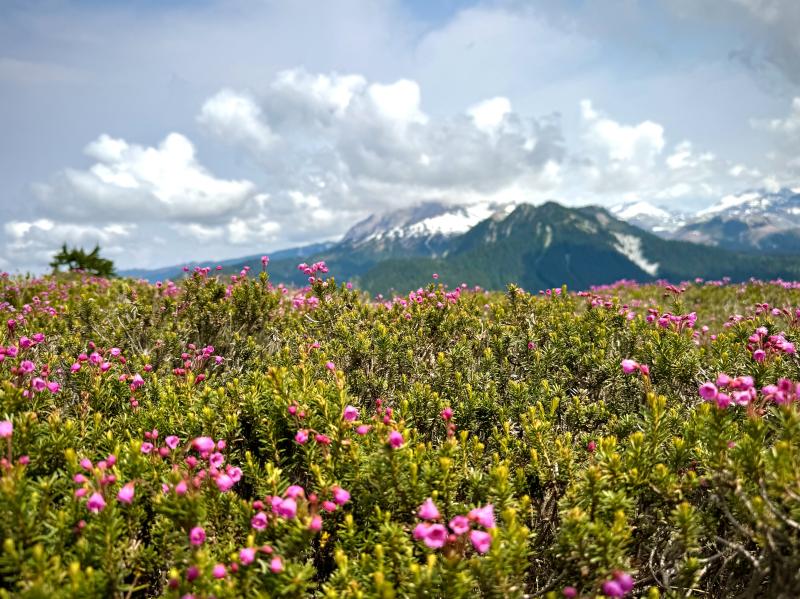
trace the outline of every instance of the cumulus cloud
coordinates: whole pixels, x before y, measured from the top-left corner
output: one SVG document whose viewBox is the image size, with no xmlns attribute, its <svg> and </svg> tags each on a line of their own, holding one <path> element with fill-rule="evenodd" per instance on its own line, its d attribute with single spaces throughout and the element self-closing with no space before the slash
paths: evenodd
<svg viewBox="0 0 800 599">
<path fill-rule="evenodd" d="M 624 192 L 640 188 L 642 178 L 650 174 L 665 146 L 664 129 L 660 124 L 648 120 L 632 125 L 622 124 L 598 112 L 593 106 L 591 100 L 582 100 L 580 105 L 582 121 L 582 147 L 578 150 L 583 153 L 586 166 L 585 173 L 596 191 L 609 191 Z"/>
<path fill-rule="evenodd" d="M 119 219 L 132 222 L 159 220 L 203 221 L 216 219 L 238 211 L 256 196 L 254 183 L 244 180 L 228 180 L 215 177 L 196 160 L 194 144 L 180 133 L 171 133 L 156 147 L 145 147 L 105 135 L 99 137 L 85 148 L 85 154 L 96 161 L 88 170 L 66 169 L 59 173 L 49 182 L 36 185 L 35 192 L 38 200 L 51 214 L 70 219 L 82 219 L 96 221 Z"/>
<path fill-rule="evenodd" d="M 321 195 L 323 204 L 329 208 L 349 205 L 390 201 L 395 205 L 430 197 L 481 191 L 488 193 L 513 184 L 521 177 L 543 172 L 548 162 L 560 162 L 563 156 L 563 142 L 557 116 L 530 118 L 513 112 L 508 98 L 493 98 L 450 117 L 431 118 L 422 108 L 422 91 L 416 82 L 404 79 L 391 82 L 370 82 L 361 75 L 311 74 L 299 69 L 280 73 L 259 100 L 263 115 L 261 126 L 275 132 L 281 139 L 280 153 L 284 160 L 238 136 L 239 140 L 251 153 L 260 157 L 265 168 L 273 175 L 281 172 L 294 180 L 286 187 L 311 188 Z M 237 138 L 235 130 L 216 127 L 208 131 L 224 139 Z M 336 181 L 323 181 L 334 173 Z M 391 199 L 384 194 L 394 187 Z"/>
<path fill-rule="evenodd" d="M 649 199 L 669 203 L 691 198 L 715 199 L 732 177 L 741 186 L 762 175 L 747 165 L 730 163 L 686 140 L 671 142 L 663 125 L 651 119 L 625 122 L 597 107 L 588 99 L 574 105 L 579 127 L 570 144 L 565 140 L 559 112 L 534 117 L 518 109 L 507 96 L 490 96 L 444 115 L 426 111 L 424 90 L 417 81 L 404 78 L 376 82 L 361 74 L 315 73 L 296 68 L 280 72 L 258 92 L 224 88 L 202 101 L 196 119 L 210 141 L 243 150 L 252 176 L 245 180 L 217 176 L 200 163 L 193 143 L 183 135 L 171 132 L 156 146 L 147 146 L 102 134 L 84 149 L 92 164 L 85 169 L 67 168 L 35 187 L 36 201 L 49 219 L 11 222 L 5 227 L 9 256 L 26 252 L 39 263 L 63 241 L 88 245 L 96 241 L 131 264 L 150 263 L 165 248 L 202 244 L 202 254 L 191 258 L 227 257 L 337 237 L 359 219 L 371 213 L 432 199 L 456 202 L 561 200 L 570 203 L 610 203 L 631 199 Z M 763 125 L 776 133 L 794 132 L 791 117 Z M 183 259 L 173 255 L 159 262 Z"/>
<path fill-rule="evenodd" d="M 588 202 L 605 203 L 643 199 L 667 205 L 680 204 L 687 201 L 713 201 L 726 192 L 763 183 L 760 171 L 741 164 L 734 164 L 708 151 L 698 150 L 690 139 L 670 144 L 664 126 L 649 119 L 636 123 L 623 123 L 597 109 L 589 99 L 580 103 L 580 143 L 576 145 L 567 166 L 568 172 L 560 191 L 582 203 Z"/>
<path fill-rule="evenodd" d="M 225 88 L 207 100 L 203 105 L 197 121 L 216 135 L 232 142 L 245 144 L 252 147 L 259 152 L 267 151 L 276 141 L 276 137 L 267 125 L 262 121 L 260 108 L 256 104 L 248 95 L 234 92 Z"/>
<path fill-rule="evenodd" d="M 7 241 L 5 251 L 6 256 L 15 268 L 36 268 L 48 263 L 52 257 L 54 248 L 64 242 L 70 244 L 89 248 L 99 243 L 104 249 L 104 254 L 116 257 L 124 255 L 126 243 L 136 231 L 136 225 L 123 223 L 109 223 L 99 226 L 65 222 L 58 222 L 45 218 L 32 221 L 9 221 L 4 226 L 5 237 Z"/>
</svg>

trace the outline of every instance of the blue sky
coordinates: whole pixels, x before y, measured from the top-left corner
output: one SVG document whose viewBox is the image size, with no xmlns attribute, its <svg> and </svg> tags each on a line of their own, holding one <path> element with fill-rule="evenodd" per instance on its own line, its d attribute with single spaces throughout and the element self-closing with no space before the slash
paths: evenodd
<svg viewBox="0 0 800 599">
<path fill-rule="evenodd" d="M 560 201 L 571 205 L 642 200 L 683 210 L 700 208 L 747 189 L 800 186 L 800 12 L 796 0 L 496 0 L 461 2 L 450 0 L 195 0 L 114 2 L 95 0 L 8 0 L 0 5 L 0 219 L 0 269 L 41 268 L 62 241 L 87 245 L 98 241 L 120 266 L 152 266 L 202 258 L 226 258 L 335 237 L 369 213 L 432 199 L 454 202 Z"/>
</svg>

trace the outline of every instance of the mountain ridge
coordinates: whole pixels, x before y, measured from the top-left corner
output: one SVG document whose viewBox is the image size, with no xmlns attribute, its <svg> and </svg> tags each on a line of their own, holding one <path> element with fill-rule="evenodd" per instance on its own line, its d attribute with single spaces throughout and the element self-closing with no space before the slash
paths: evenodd
<svg viewBox="0 0 800 599">
<path fill-rule="evenodd" d="M 619 219 L 608 209 L 599 206 L 567 207 L 553 201 L 535 205 L 527 203 L 479 206 L 470 213 L 466 207 L 437 203 L 423 204 L 381 215 L 374 215 L 353 226 L 340 241 L 318 247 L 295 248 L 271 256 L 269 271 L 272 280 L 302 286 L 308 281 L 295 267 L 299 261 L 326 261 L 337 280 L 350 280 L 370 292 L 404 291 L 430 282 L 432 273 L 439 272 L 441 281 L 454 286 L 465 282 L 489 288 L 502 288 L 513 282 L 529 289 L 544 288 L 566 284 L 572 288 L 585 288 L 622 279 L 649 281 L 659 278 L 682 280 L 698 277 L 743 280 L 754 276 L 762 278 L 800 277 L 800 260 L 793 258 L 766 257 L 675 239 L 668 239 Z M 224 264 L 222 272 L 236 272 L 246 265 L 260 267 L 260 256 Z"/>
</svg>

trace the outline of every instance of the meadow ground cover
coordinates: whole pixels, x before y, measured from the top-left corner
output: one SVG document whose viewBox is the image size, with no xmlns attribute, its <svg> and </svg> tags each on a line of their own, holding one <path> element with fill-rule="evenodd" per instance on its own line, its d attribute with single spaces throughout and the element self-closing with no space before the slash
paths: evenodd
<svg viewBox="0 0 800 599">
<path fill-rule="evenodd" d="M 374 299 L 325 277 L 325 264 L 301 265 L 310 286 L 294 291 L 270 283 L 265 270 L 226 277 L 204 268 L 178 283 L 154 284 L 79 276 L 0 279 L 0 542 L 0 595 L 110 597 L 526 597 L 788 597 L 800 594 L 800 370 L 795 348 L 800 333 L 800 285 L 781 282 L 651 284 L 622 283 L 578 293 L 560 289 L 531 294 L 510 286 L 504 294 L 432 284 L 402 297 Z"/>
</svg>

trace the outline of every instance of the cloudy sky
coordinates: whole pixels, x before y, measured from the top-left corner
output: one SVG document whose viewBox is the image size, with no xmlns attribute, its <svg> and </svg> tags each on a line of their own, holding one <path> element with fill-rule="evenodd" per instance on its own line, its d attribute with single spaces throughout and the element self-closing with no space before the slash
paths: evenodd
<svg viewBox="0 0 800 599">
<path fill-rule="evenodd" d="M 684 209 L 704 207 L 728 193 L 800 184 L 800 4 L 795 0 L 81 0 L 0 0 L 0 269 L 41 269 L 63 241 L 87 246 L 98 242 L 120 267 L 167 265 L 190 260 L 236 257 L 336 237 L 367 214 L 434 198 L 452 202 L 557 200 L 567 204 L 612 204 L 637 199 Z"/>
</svg>

